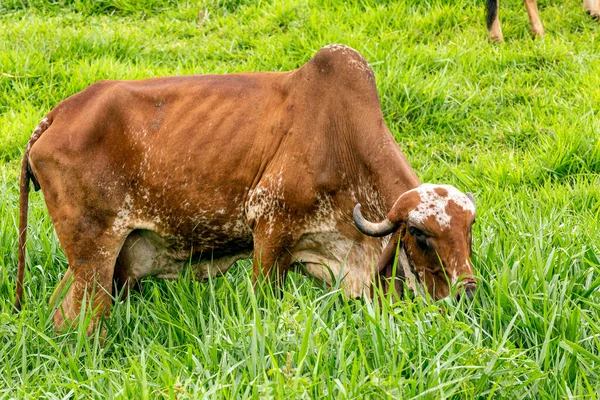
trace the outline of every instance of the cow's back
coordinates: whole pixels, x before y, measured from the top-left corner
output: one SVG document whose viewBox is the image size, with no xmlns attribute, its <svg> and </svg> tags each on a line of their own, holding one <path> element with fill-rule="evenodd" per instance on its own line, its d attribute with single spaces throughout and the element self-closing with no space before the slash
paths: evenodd
<svg viewBox="0 0 600 400">
<path fill-rule="evenodd" d="M 41 186 L 53 222 L 59 236 L 70 237 L 73 221 L 80 221 L 81 231 L 93 226 L 93 235 L 114 234 L 125 236 L 136 230 L 155 232 L 159 237 L 153 242 L 165 244 L 153 257 L 168 259 L 169 271 L 196 253 L 198 259 L 223 260 L 223 271 L 240 255 L 247 255 L 254 243 L 245 208 L 249 192 L 270 164 L 279 145 L 283 113 L 280 109 L 286 95 L 278 87 L 287 74 L 258 74 L 162 78 L 140 81 L 114 81 L 100 82 L 60 103 L 49 115 L 50 127 L 31 149 L 30 165 Z M 161 274 L 165 271 L 145 270 L 141 275 Z"/>
</svg>

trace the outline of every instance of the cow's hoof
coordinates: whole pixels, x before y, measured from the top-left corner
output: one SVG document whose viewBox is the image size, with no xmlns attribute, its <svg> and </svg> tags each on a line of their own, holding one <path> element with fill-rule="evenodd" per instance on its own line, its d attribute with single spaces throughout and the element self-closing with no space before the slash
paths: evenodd
<svg viewBox="0 0 600 400">
<path fill-rule="evenodd" d="M 596 21 L 600 21 L 600 10 L 587 10 L 588 15 L 589 15 Z"/>
<path fill-rule="evenodd" d="M 539 38 L 543 38 L 545 34 L 545 32 L 543 28 L 541 27 L 537 27 L 539 28 L 533 28 L 531 32 L 534 39 Z"/>
</svg>

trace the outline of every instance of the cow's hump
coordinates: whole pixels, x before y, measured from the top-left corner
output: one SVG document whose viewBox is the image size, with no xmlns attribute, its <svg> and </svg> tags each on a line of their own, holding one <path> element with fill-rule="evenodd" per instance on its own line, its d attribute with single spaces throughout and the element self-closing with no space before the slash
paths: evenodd
<svg viewBox="0 0 600 400">
<path fill-rule="evenodd" d="M 374 82 L 374 75 L 370 66 L 364 57 L 357 51 L 347 46 L 339 44 L 333 44 L 324 47 L 316 53 L 316 55 L 311 60 L 317 68 L 318 72 L 323 75 L 344 76 L 352 76 L 359 79 L 364 79 L 372 83 Z"/>
</svg>

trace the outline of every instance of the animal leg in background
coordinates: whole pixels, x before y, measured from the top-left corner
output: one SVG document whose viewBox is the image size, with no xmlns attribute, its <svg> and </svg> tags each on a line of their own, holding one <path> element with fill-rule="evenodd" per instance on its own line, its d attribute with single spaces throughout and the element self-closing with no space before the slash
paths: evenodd
<svg viewBox="0 0 600 400">
<path fill-rule="evenodd" d="M 539 14 L 537 6 L 537 0 L 524 0 L 527 11 L 529 17 L 532 35 L 536 36 L 541 37 L 545 34 L 544 30 Z"/>
<path fill-rule="evenodd" d="M 503 41 L 503 36 L 501 26 L 499 21 L 498 12 L 498 6 L 499 0 L 487 0 L 487 21 L 487 27 L 490 34 L 490 41 Z"/>
<path fill-rule="evenodd" d="M 487 15 L 486 19 L 488 30 L 490 34 L 490 41 L 503 41 L 503 36 L 498 14 L 499 0 L 487 0 L 486 6 L 487 10 Z M 545 33 L 539 14 L 536 0 L 524 0 L 524 1 L 530 21 L 531 31 L 534 36 L 542 37 Z M 599 1 L 597 0 L 586 0 L 589 1 Z"/>
<path fill-rule="evenodd" d="M 584 7 L 588 13 L 589 14 L 594 17 L 599 18 L 600 18 L 600 0 L 584 0 Z"/>
</svg>

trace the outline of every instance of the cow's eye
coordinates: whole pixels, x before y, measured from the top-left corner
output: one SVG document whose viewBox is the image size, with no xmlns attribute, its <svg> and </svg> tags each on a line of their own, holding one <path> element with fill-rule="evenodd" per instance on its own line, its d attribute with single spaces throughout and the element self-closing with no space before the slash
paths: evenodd
<svg viewBox="0 0 600 400">
<path fill-rule="evenodd" d="M 410 234 L 415 238 L 417 244 L 421 249 L 425 251 L 429 249 L 428 238 L 427 234 L 426 234 L 421 230 L 417 228 L 411 226 L 409 229 Z"/>
<path fill-rule="evenodd" d="M 424 232 L 417 228 L 411 226 L 410 228 L 409 226 L 409 231 L 416 239 L 423 238 L 423 240 L 426 236 Z"/>
</svg>

